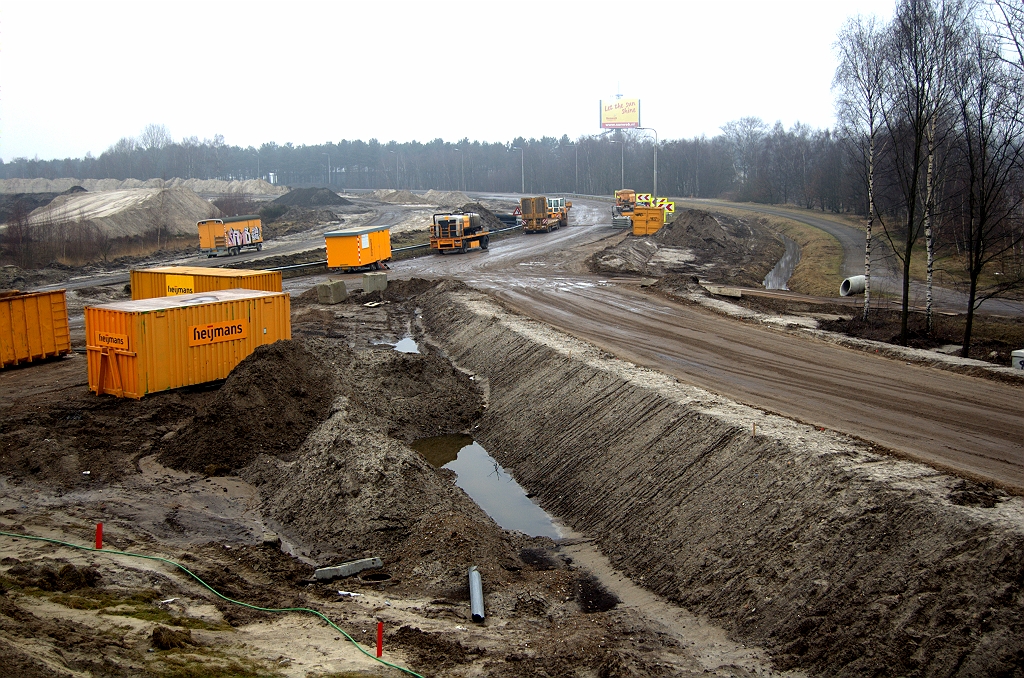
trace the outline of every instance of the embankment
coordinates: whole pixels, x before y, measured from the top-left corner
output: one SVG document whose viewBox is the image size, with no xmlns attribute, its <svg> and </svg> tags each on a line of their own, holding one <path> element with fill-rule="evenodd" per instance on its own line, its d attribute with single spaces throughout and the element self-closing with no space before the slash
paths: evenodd
<svg viewBox="0 0 1024 678">
<path fill-rule="evenodd" d="M 490 403 L 476 438 L 553 514 L 590 538 L 635 582 L 726 627 L 736 639 L 766 647 L 778 668 L 799 668 L 821 675 L 1014 675 L 1024 664 L 1024 502 L 892 457 L 868 444 L 761 412 L 619 360 L 589 345 L 509 312 L 484 295 L 447 282 L 421 297 L 422 321 L 431 338 L 456 364 L 487 379 Z"/>
</svg>

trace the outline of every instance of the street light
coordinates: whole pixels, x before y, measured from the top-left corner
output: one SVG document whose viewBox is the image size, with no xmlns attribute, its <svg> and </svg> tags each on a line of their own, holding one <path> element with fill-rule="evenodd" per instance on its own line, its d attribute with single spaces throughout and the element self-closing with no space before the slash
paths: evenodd
<svg viewBox="0 0 1024 678">
<path fill-rule="evenodd" d="M 624 150 L 625 144 L 624 140 L 609 140 L 609 143 L 620 144 L 621 152 L 620 184 L 620 188 L 624 188 L 625 184 L 624 177 Z"/>
<path fill-rule="evenodd" d="M 521 154 L 521 193 L 525 195 L 525 163 L 524 159 L 525 155 L 523 147 L 512 147 L 511 150 L 520 150 Z"/>
<path fill-rule="evenodd" d="M 329 154 L 325 153 L 320 153 L 328 158 L 327 171 L 327 183 L 329 187 L 330 185 L 331 166 Z"/>
<path fill-rule="evenodd" d="M 579 195 L 579 186 L 578 163 L 578 143 L 574 142 L 569 142 L 574 146 L 575 154 L 575 194 Z"/>
<path fill-rule="evenodd" d="M 465 186 L 464 167 L 464 154 L 461 153 L 461 149 L 455 147 L 454 151 L 460 153 L 461 167 L 461 186 L 462 186 L 461 190 L 464 191 L 466 190 Z"/>
<path fill-rule="evenodd" d="M 653 193 L 652 198 L 656 204 L 658 196 L 657 187 L 657 176 L 658 164 L 657 160 L 658 154 L 658 135 L 656 130 L 652 128 L 637 128 L 642 130 L 654 132 L 655 137 L 654 152 L 654 158 Z"/>
<path fill-rule="evenodd" d="M 396 166 L 395 185 L 395 189 L 398 190 L 399 183 L 398 178 L 399 180 L 399 160 L 397 152 L 393 151 L 388 152 L 396 155 Z"/>
</svg>

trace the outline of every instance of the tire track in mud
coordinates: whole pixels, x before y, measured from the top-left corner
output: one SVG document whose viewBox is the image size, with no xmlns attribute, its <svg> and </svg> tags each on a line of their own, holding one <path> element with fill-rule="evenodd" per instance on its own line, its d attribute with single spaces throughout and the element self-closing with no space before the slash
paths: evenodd
<svg viewBox="0 0 1024 678">
<path fill-rule="evenodd" d="M 908 456 L 1024 493 L 1023 448 L 1020 433 L 1020 389 L 1015 386 L 901 364 L 897 361 L 727 319 L 659 299 L 652 301 L 640 293 L 620 288 L 579 288 L 566 293 L 521 287 L 499 290 L 498 297 L 533 317 L 605 347 L 628 360 L 651 366 L 739 401 L 803 421 L 860 436 Z"/>
<path fill-rule="evenodd" d="M 544 507 L 575 531 L 594 538 L 600 550 L 635 582 L 724 626 L 733 637 L 768 648 L 778 669 L 799 668 L 820 674 L 987 675 L 1014 671 L 1024 658 L 1024 547 L 1024 499 L 1004 496 L 988 501 L 984 489 L 925 466 L 877 454 L 869 444 L 761 412 L 605 355 L 594 347 L 506 311 L 477 293 L 437 293 L 423 300 L 424 321 L 432 338 L 459 364 L 489 379 L 491 401 L 478 436 L 489 450 Z"/>
</svg>

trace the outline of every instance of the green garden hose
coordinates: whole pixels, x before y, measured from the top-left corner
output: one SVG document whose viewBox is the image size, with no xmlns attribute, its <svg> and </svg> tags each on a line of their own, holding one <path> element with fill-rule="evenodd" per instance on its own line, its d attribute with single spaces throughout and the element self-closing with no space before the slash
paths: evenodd
<svg viewBox="0 0 1024 678">
<path fill-rule="evenodd" d="M 277 613 L 298 612 L 313 614 L 326 622 L 329 626 L 343 635 L 363 654 L 379 663 L 418 678 L 425 678 L 411 670 L 388 662 L 376 657 L 365 649 L 345 631 L 332 622 L 329 618 L 319 611 L 308 608 L 266 608 L 235 600 L 220 593 L 194 573 L 179 563 L 162 557 L 84 546 L 50 538 L 0 531 L 0 535 L 15 538 L 47 542 L 86 551 L 139 558 L 164 562 L 181 570 L 193 578 L 216 596 L 230 603 L 258 611 Z"/>
</svg>

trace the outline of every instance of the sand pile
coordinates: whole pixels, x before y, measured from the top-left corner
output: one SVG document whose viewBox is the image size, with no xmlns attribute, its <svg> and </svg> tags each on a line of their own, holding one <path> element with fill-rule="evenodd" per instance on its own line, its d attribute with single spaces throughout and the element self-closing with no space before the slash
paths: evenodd
<svg viewBox="0 0 1024 678">
<path fill-rule="evenodd" d="M 128 238 L 159 230 L 166 236 L 185 235 L 197 235 L 196 221 L 221 216 L 220 210 L 187 188 L 138 188 L 97 192 L 77 192 L 57 197 L 47 205 L 33 211 L 28 218 L 31 226 L 44 226 L 50 224 L 74 224 L 87 222 L 99 229 L 99 233 L 112 238 Z"/>
<path fill-rule="evenodd" d="M 464 193 L 460 191 L 451 191 L 445 192 L 431 189 L 422 197 L 430 204 L 446 207 L 456 207 L 471 202 L 471 199 Z"/>
<path fill-rule="evenodd" d="M 272 203 L 294 207 L 307 207 L 312 208 L 326 206 L 348 206 L 354 203 L 325 188 L 303 188 L 293 190 L 275 199 Z"/>
<path fill-rule="evenodd" d="M 506 227 L 506 225 L 491 211 L 479 203 L 467 203 L 462 205 L 461 210 L 468 213 L 470 212 L 479 214 L 483 219 L 487 229 L 492 232 Z"/>
<path fill-rule="evenodd" d="M 696 275 L 705 280 L 738 285 L 760 287 L 764 278 L 784 252 L 784 246 L 775 233 L 767 229 L 765 219 L 739 219 L 698 210 L 685 210 L 652 236 L 629 236 L 620 243 L 595 254 L 591 259 L 592 270 L 605 273 L 631 273 L 656 276 L 671 274 Z"/>
<path fill-rule="evenodd" d="M 135 179 L 120 180 L 116 179 L 77 179 L 73 178 L 45 179 L 12 179 L 0 180 L 0 193 L 60 193 L 78 185 L 91 192 L 141 188 L 186 188 L 197 193 L 210 194 L 242 193 L 258 195 L 279 195 L 288 192 L 286 187 L 272 185 L 262 180 L 228 181 L 172 178 L 168 180 L 158 179 L 141 180 Z"/>
<path fill-rule="evenodd" d="M 172 468 L 219 473 L 244 467 L 260 454 L 288 456 L 296 452 L 308 434 L 326 417 L 333 394 L 331 379 L 319 360 L 296 341 L 280 341 L 259 347 L 236 367 L 203 412 L 161 452 L 161 461 Z"/>
<path fill-rule="evenodd" d="M 430 204 L 430 202 L 423 197 L 415 194 L 407 190 L 402 190 L 398 191 L 386 189 L 378 189 L 369 194 L 371 197 L 380 201 L 395 204 L 417 205 L 420 204 Z"/>
</svg>

